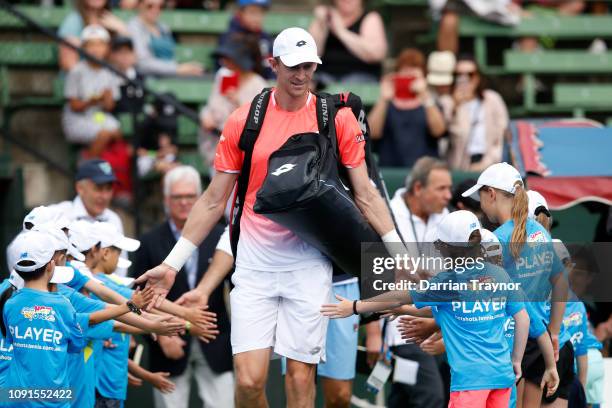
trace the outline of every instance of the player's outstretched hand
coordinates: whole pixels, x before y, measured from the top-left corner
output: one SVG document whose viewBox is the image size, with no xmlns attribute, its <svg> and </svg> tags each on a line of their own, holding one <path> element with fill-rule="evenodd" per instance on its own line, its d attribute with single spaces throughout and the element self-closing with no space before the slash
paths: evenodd
<svg viewBox="0 0 612 408">
<path fill-rule="evenodd" d="M 147 283 L 147 287 L 152 287 L 154 291 L 153 301 L 148 305 L 147 310 L 150 310 L 154 307 L 159 307 L 167 295 L 174 282 L 177 271 L 167 265 L 162 263 L 156 267 L 147 271 L 146 273 L 137 278 L 135 282 L 136 284 Z"/>
<path fill-rule="evenodd" d="M 325 316 L 331 318 L 344 318 L 349 316 L 353 314 L 353 301 L 336 294 L 335 296 L 339 303 L 324 304 L 321 308 L 321 313 Z"/>
</svg>

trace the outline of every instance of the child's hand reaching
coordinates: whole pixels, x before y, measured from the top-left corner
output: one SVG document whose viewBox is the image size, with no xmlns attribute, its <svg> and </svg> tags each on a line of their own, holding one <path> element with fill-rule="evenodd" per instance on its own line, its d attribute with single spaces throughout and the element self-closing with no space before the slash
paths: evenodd
<svg viewBox="0 0 612 408">
<path fill-rule="evenodd" d="M 206 328 L 212 325 L 216 325 L 217 320 L 216 317 L 216 313 L 205 310 L 209 307 L 204 305 L 203 307 L 198 307 L 188 308 L 186 314 L 185 318 L 190 322 L 203 328 Z"/>
<path fill-rule="evenodd" d="M 136 289 L 133 293 L 131 300 L 134 305 L 140 309 L 145 309 L 152 300 L 154 295 L 153 287 L 147 286 L 144 290 Z"/>
<path fill-rule="evenodd" d="M 168 372 L 157 372 L 151 374 L 149 381 L 153 386 L 159 390 L 164 394 L 173 392 L 175 389 L 175 384 L 166 378 L 170 375 Z"/>
<path fill-rule="evenodd" d="M 339 295 L 334 295 L 339 302 L 339 303 L 326 304 L 322 305 L 321 309 L 321 313 L 325 316 L 332 318 L 344 318 L 349 316 L 353 314 L 353 301 L 345 298 Z"/>
<path fill-rule="evenodd" d="M 545 387 L 545 396 L 552 396 L 557 389 L 559 385 L 559 378 L 558 373 L 555 366 L 548 368 L 544 372 L 540 386 L 543 390 Z"/>
</svg>

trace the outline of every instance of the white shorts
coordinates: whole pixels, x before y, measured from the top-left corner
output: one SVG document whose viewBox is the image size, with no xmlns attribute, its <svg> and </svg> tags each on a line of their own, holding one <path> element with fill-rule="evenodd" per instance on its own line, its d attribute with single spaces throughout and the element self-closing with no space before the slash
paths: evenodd
<svg viewBox="0 0 612 408">
<path fill-rule="evenodd" d="M 232 277 L 232 282 L 235 286 L 230 294 L 231 312 L 231 341 L 233 354 L 272 347 L 276 354 L 298 361 L 315 364 L 325 360 L 325 344 L 328 321 L 320 312 L 321 305 L 330 302 L 332 297 L 332 268 L 330 263 L 318 263 L 311 267 L 287 272 L 270 272 L 256 271 L 237 267 Z"/>
</svg>

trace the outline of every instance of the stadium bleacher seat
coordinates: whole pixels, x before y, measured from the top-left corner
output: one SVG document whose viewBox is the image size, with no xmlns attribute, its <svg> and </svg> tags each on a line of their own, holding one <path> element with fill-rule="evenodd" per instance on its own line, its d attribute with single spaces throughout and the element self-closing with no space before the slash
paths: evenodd
<svg viewBox="0 0 612 408">
<path fill-rule="evenodd" d="M 166 10 L 162 13 L 161 21 L 167 24 L 175 34 L 220 34 L 226 31 L 231 15 L 229 11 L 204 11 L 184 10 Z M 60 7 L 50 7 L 28 6 L 21 5 L 18 9 L 45 27 L 54 29 L 58 28 L 66 15 L 70 12 L 70 8 Z M 312 19 L 311 14 L 289 13 L 270 12 L 266 16 L 264 24 L 265 29 L 272 33 L 277 33 L 288 26 L 294 26 L 307 27 Z M 24 28 L 24 24 L 4 10 L 0 10 L 0 30 L 12 30 Z M 116 14 L 126 21 L 135 14 L 131 11 L 116 10 Z"/>
<path fill-rule="evenodd" d="M 575 117 L 584 117 L 586 111 L 610 111 L 611 107 L 610 101 L 612 101 L 612 84 L 580 84 L 576 83 L 572 84 L 562 83 L 554 84 L 553 93 L 553 101 L 556 106 L 565 107 L 572 109 Z"/>
<path fill-rule="evenodd" d="M 555 97 L 552 105 L 536 105 L 536 96 L 535 79 L 536 75 L 575 75 L 604 74 L 612 72 L 612 52 L 594 53 L 578 50 L 555 50 L 526 53 L 507 49 L 504 53 L 504 69 L 506 73 L 522 75 L 524 88 L 523 99 L 523 109 L 528 112 L 562 112 L 573 111 L 575 116 L 580 116 L 584 112 L 579 109 L 574 109 L 570 100 L 560 101 Z M 596 103 L 589 105 L 595 109 L 599 108 Z M 584 101 L 583 106 L 588 105 L 588 101 Z"/>
<path fill-rule="evenodd" d="M 528 36 L 540 37 L 545 36 L 557 39 L 577 39 L 612 38 L 612 15 L 596 16 L 592 15 L 564 16 L 548 13 L 533 13 L 533 15 L 526 17 L 515 27 L 504 26 L 488 22 L 478 18 L 465 16 L 460 19 L 459 33 L 460 37 L 473 38 L 474 55 L 483 71 L 492 74 L 505 74 L 503 67 L 493 67 L 488 64 L 487 38 L 518 38 Z"/>
</svg>

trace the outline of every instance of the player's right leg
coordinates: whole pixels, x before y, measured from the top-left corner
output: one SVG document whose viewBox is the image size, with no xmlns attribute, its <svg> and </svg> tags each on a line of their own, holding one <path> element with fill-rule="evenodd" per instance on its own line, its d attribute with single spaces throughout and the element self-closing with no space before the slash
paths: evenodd
<svg viewBox="0 0 612 408">
<path fill-rule="evenodd" d="M 262 349 L 243 352 L 234 355 L 234 361 L 236 381 L 235 400 L 236 408 L 256 408 L 268 406 L 265 393 L 266 382 L 268 375 L 271 348 Z"/>
<path fill-rule="evenodd" d="M 277 273 L 264 272 L 245 269 L 238 267 L 232 277 L 232 281 L 235 286 L 230 294 L 231 312 L 231 340 L 234 359 L 236 382 L 236 408 L 246 407 L 250 408 L 267 407 L 265 388 L 268 372 L 271 349 L 275 344 L 275 336 L 277 325 L 279 305 Z"/>
</svg>

